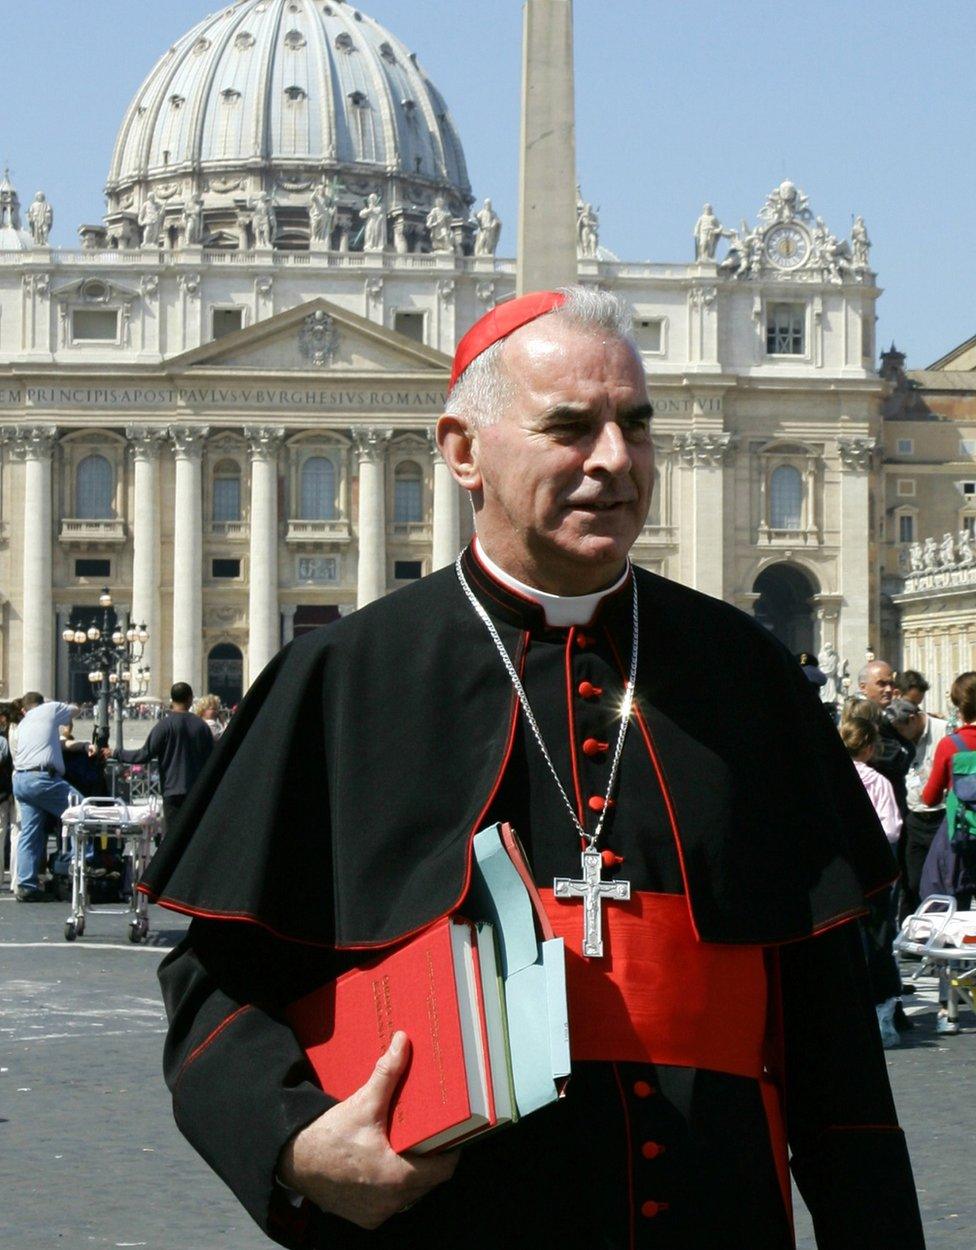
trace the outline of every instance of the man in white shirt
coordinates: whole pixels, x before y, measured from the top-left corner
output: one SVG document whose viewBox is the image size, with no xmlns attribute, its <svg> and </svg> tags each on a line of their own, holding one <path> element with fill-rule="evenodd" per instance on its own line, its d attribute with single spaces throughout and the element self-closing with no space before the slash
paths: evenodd
<svg viewBox="0 0 976 1250">
<path fill-rule="evenodd" d="M 62 725 L 70 725 L 79 710 L 76 705 L 57 702 L 45 702 L 41 693 L 29 692 L 22 699 L 25 713 L 19 727 L 14 764 L 13 793 L 20 806 L 21 818 L 14 897 L 21 902 L 42 902 L 48 898 L 41 885 L 41 875 L 44 870 L 49 832 L 72 801 L 80 797 L 64 780 L 64 761 L 59 730 Z"/>
</svg>

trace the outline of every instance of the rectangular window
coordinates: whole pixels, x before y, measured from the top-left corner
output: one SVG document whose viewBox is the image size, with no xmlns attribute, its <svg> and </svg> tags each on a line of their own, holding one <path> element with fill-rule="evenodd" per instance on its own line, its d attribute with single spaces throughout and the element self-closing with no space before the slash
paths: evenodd
<svg viewBox="0 0 976 1250">
<path fill-rule="evenodd" d="M 422 577 L 422 561 L 395 561 L 394 568 L 394 576 L 395 580 L 415 580 Z"/>
<path fill-rule="evenodd" d="M 976 482 L 972 481 L 966 481 L 961 483 L 963 496 L 971 496 L 976 495 Z"/>
<path fill-rule="evenodd" d="M 962 525 L 962 529 L 971 535 L 976 536 L 976 514 L 964 514 L 961 519 Z"/>
<path fill-rule="evenodd" d="M 394 313 L 394 331 L 418 343 L 424 343 L 424 314 L 420 312 L 399 312 Z"/>
<path fill-rule="evenodd" d="M 914 455 L 914 450 L 915 446 L 914 439 L 908 438 L 899 438 L 897 441 L 897 454 L 900 456 L 909 456 Z"/>
<path fill-rule="evenodd" d="M 212 313 L 212 340 L 218 340 L 243 328 L 243 310 L 239 308 L 213 308 Z"/>
<path fill-rule="evenodd" d="M 111 561 L 107 559 L 80 558 L 74 561 L 74 575 L 78 578 L 84 578 L 111 579 Z"/>
<path fill-rule="evenodd" d="M 91 342 L 118 342 L 118 311 L 101 309 L 75 309 L 72 315 L 72 337 L 74 341 Z"/>
<path fill-rule="evenodd" d="M 633 325 L 633 334 L 639 350 L 643 352 L 660 354 L 663 349 L 663 321 L 659 318 L 635 318 Z"/>
<path fill-rule="evenodd" d="M 916 483 L 914 479 L 898 479 L 896 487 L 898 497 L 914 497 L 916 494 Z"/>
<path fill-rule="evenodd" d="M 239 477 L 228 477 L 215 477 L 213 484 L 213 521 L 218 523 L 235 522 L 241 519 L 241 482 Z"/>
<path fill-rule="evenodd" d="M 212 578 L 217 579 L 238 579 L 241 575 L 241 559 L 215 558 L 212 562 Z"/>
<path fill-rule="evenodd" d="M 914 540 L 914 516 L 911 514 L 900 514 L 898 520 L 898 541 L 902 544 L 912 543 Z"/>
<path fill-rule="evenodd" d="M 771 355 L 803 355 L 805 351 L 805 306 L 801 304 L 775 304 L 769 307 L 767 318 L 767 353 Z"/>
</svg>

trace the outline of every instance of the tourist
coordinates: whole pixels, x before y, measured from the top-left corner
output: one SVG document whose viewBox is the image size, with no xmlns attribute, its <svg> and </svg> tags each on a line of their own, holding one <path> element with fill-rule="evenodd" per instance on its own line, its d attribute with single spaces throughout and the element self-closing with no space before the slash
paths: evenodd
<svg viewBox="0 0 976 1250">
<path fill-rule="evenodd" d="M 154 725 L 142 747 L 133 749 L 105 750 L 104 756 L 124 763 L 145 765 L 151 761 L 157 762 L 163 799 L 163 814 L 166 833 L 171 831 L 188 794 L 213 750 L 214 737 L 206 722 L 190 710 L 193 700 L 192 688 L 185 682 L 176 682 L 171 689 L 170 713 Z"/>
<path fill-rule="evenodd" d="M 66 782 L 60 727 L 69 725 L 79 710 L 77 705 L 46 701 L 40 692 L 29 691 L 21 698 L 25 713 L 19 725 L 14 762 L 13 793 L 20 807 L 20 831 L 17 850 L 14 895 L 19 902 L 29 903 L 49 900 L 42 881 L 46 868 L 49 835 L 60 830 L 60 818 L 67 807 L 82 797 Z"/>
</svg>

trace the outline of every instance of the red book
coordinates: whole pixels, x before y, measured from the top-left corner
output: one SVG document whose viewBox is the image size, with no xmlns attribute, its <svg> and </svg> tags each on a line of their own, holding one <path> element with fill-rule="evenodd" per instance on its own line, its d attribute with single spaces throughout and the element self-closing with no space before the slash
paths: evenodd
<svg viewBox="0 0 976 1250">
<path fill-rule="evenodd" d="M 336 1099 L 343 1100 L 364 1084 L 397 1030 L 405 1031 L 411 1042 L 411 1060 L 391 1103 L 389 1137 L 394 1151 L 431 1152 L 498 1123 L 493 1092 L 484 996 L 475 927 L 466 920 L 449 916 L 401 946 L 344 975 L 292 1004 L 286 1014 L 312 1065 L 323 1089 Z"/>
</svg>

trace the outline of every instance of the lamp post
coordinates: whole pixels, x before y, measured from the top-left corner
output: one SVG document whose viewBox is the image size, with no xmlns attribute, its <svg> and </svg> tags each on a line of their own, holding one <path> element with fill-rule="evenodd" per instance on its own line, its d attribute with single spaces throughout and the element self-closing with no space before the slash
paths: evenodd
<svg viewBox="0 0 976 1250">
<path fill-rule="evenodd" d="M 151 670 L 140 666 L 149 634 L 145 624 L 131 627 L 123 632 L 117 625 L 113 630 L 110 615 L 114 600 L 107 587 L 99 594 L 98 605 L 102 610 L 102 625 L 93 624 L 86 629 L 69 625 L 62 633 L 64 641 L 79 648 L 79 657 L 88 667 L 88 677 L 96 702 L 96 724 L 93 743 L 99 750 L 108 746 L 110 737 L 110 708 L 114 709 L 115 750 L 123 748 L 123 710 L 130 696 L 145 693 L 149 687 Z M 115 772 L 113 768 L 111 789 L 115 792 Z"/>
</svg>

